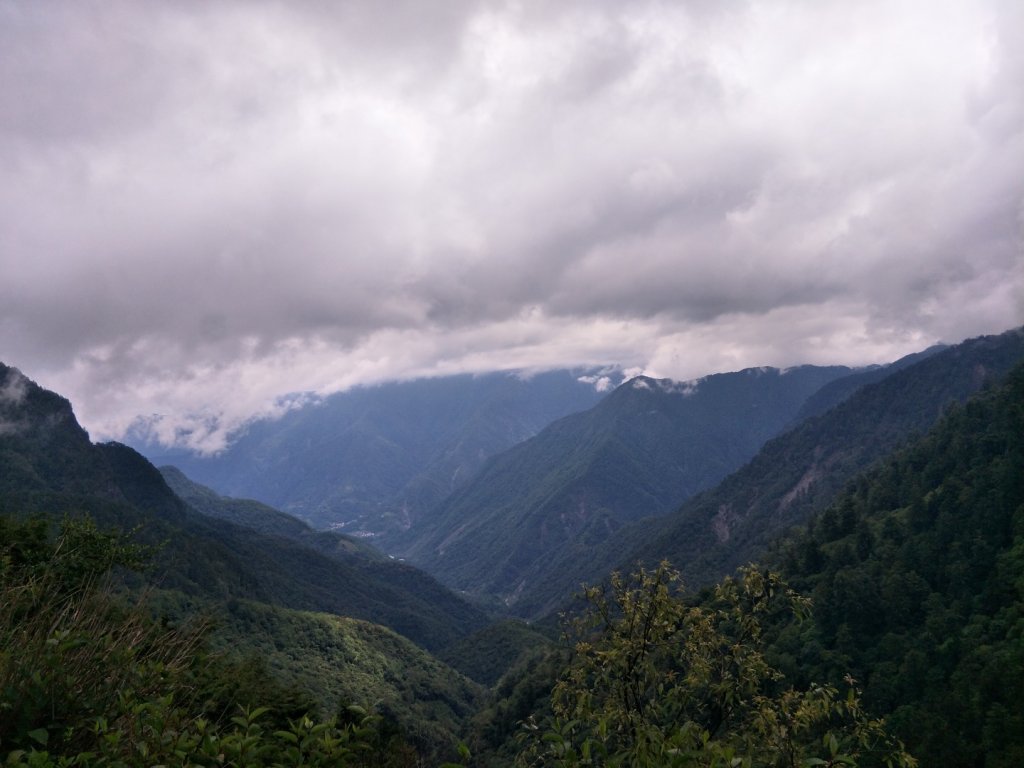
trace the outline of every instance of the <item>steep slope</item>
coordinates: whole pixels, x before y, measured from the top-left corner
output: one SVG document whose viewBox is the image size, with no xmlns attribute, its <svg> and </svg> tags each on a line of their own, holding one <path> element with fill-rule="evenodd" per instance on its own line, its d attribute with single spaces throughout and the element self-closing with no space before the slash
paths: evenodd
<svg viewBox="0 0 1024 768">
<path fill-rule="evenodd" d="M 329 531 L 317 531 L 304 522 L 258 501 L 221 496 L 211 489 L 190 480 L 176 467 L 167 466 L 159 468 L 162 477 L 174 493 L 196 511 L 204 515 L 229 522 L 260 533 L 284 537 L 327 555 L 346 560 L 358 557 L 368 560 L 382 560 L 386 557 L 378 550 L 358 539 Z"/>
<path fill-rule="evenodd" d="M 484 695 L 484 689 L 399 634 L 377 624 L 328 614 L 298 611 L 247 600 L 233 600 L 218 606 L 200 606 L 210 611 L 215 620 L 209 639 L 211 650 L 245 669 L 254 666 L 253 674 L 270 675 L 283 684 L 310 697 L 324 714 L 341 712 L 349 703 L 372 708 L 397 724 L 422 754 L 450 750 L 458 741 L 462 723 L 475 711 Z M 196 608 L 183 605 L 174 593 L 161 593 L 155 596 L 165 616 L 189 615 Z"/>
<path fill-rule="evenodd" d="M 915 364 L 946 348 L 948 345 L 935 345 L 923 351 L 908 355 L 888 365 L 871 367 L 837 379 L 827 384 L 807 399 L 794 420 L 792 427 L 810 418 L 824 413 L 836 406 L 867 385 L 879 382 L 897 371 Z"/>
<path fill-rule="evenodd" d="M 872 716 L 882 716 L 924 766 L 1018 766 L 1024 758 L 1024 719 L 1019 699 L 1024 688 L 1024 461 L 1024 366 L 1021 362 L 1002 380 L 984 388 L 962 405 L 951 405 L 930 432 L 851 478 L 834 500 L 787 539 L 774 542 L 761 563 L 782 572 L 792 588 L 813 599 L 811 619 L 795 621 L 787 611 L 774 616 L 767 628 L 768 661 L 799 686 L 828 682 L 842 686 L 845 677 L 852 674 Z M 481 741 L 500 746 L 526 714 L 493 707 L 478 718 Z M 503 681 L 503 687 L 549 691 L 560 671 L 557 666 L 532 679 L 522 670 Z M 711 594 L 708 589 L 693 598 L 699 601 Z"/>
<path fill-rule="evenodd" d="M 1001 385 L 954 409 L 930 434 L 860 477 L 802 533 L 772 554 L 773 567 L 782 567 L 793 586 L 814 598 L 813 621 L 791 626 L 774 639 L 775 658 L 797 679 L 837 680 L 849 672 L 863 685 L 865 705 L 887 720 L 923 765 L 968 766 L 1012 766 L 1024 760 L 1024 714 L 1020 699 L 1024 686 L 1024 379 L 1024 366 L 1018 366 Z"/>
<path fill-rule="evenodd" d="M 609 544 L 588 551 L 566 550 L 549 566 L 547 579 L 522 596 L 516 610 L 523 616 L 537 616 L 559 608 L 565 596 L 584 582 L 597 582 L 613 569 L 628 569 L 639 560 L 650 564 L 666 558 L 682 570 L 689 585 L 709 584 L 744 563 L 756 560 L 770 541 L 827 506 L 850 479 L 913 437 L 930 429 L 952 403 L 962 402 L 987 384 L 1004 376 L 1024 355 L 1024 328 L 998 335 L 972 339 L 939 352 L 858 391 L 831 410 L 768 442 L 752 461 L 713 489 L 694 497 L 665 518 L 642 520 L 626 527 Z"/>
<path fill-rule="evenodd" d="M 556 554 L 568 548 L 590 548 L 604 540 L 625 523 L 646 515 L 666 513 L 695 492 L 709 487 L 742 464 L 791 420 L 807 397 L 824 384 L 851 371 L 845 367 L 804 367 L 787 370 L 753 369 L 682 383 L 639 377 L 619 387 L 593 409 L 561 419 L 527 441 L 494 458 L 472 482 L 454 492 L 430 515 L 429 524 L 411 528 L 396 545 L 396 550 L 458 589 L 499 597 L 512 604 L 520 590 L 548 578 L 548 566 Z"/>
<path fill-rule="evenodd" d="M 204 598 L 261 600 L 301 610 L 329 612 L 382 623 L 430 650 L 446 646 L 487 622 L 485 616 L 425 574 L 405 564 L 363 556 L 358 551 L 346 560 L 337 552 L 328 555 L 282 536 L 265 534 L 195 512 L 172 492 L 156 469 L 133 449 L 114 443 L 93 445 L 76 421 L 68 401 L 35 385 L 16 370 L 0 365 L 0 514 L 41 513 L 54 516 L 88 513 L 102 523 L 125 529 L 139 528 L 138 537 L 161 548 L 151 579 L 165 588 Z"/>
<path fill-rule="evenodd" d="M 256 499 L 302 519 L 317 527 L 363 534 L 386 534 L 402 530 L 475 473 L 487 458 L 533 435 L 556 418 L 593 406 L 602 396 L 593 385 L 579 380 L 580 372 L 560 371 L 529 376 L 501 373 L 478 376 L 463 375 L 388 384 L 351 390 L 328 398 L 324 403 L 291 411 L 279 420 L 254 423 L 223 453 L 204 458 L 181 451 L 169 452 L 147 441 L 144 430 L 131 442 L 156 463 L 175 465 L 191 478 L 229 496 Z"/>
<path fill-rule="evenodd" d="M 438 657 L 473 681 L 492 687 L 514 666 L 526 656 L 533 655 L 556 645 L 552 638 L 526 623 L 516 620 L 506 620 L 494 623 L 463 639 L 440 653 Z"/>
</svg>

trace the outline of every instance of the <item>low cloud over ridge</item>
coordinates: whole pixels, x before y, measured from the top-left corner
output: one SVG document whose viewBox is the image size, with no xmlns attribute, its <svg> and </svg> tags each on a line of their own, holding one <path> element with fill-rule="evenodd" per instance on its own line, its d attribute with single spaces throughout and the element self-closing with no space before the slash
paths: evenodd
<svg viewBox="0 0 1024 768">
<path fill-rule="evenodd" d="M 94 438 L 119 437 L 138 418 L 161 413 L 166 439 L 188 433 L 198 449 L 214 450 L 245 420 L 280 411 L 288 392 L 322 393 L 392 378 L 486 370 L 614 364 L 681 379 L 750 365 L 882 361 L 931 345 L 1023 323 L 1024 131 L 1024 7 L 1015 2 L 533 3 L 374 3 L 0 2 L 0 358 L 71 398 Z"/>
</svg>

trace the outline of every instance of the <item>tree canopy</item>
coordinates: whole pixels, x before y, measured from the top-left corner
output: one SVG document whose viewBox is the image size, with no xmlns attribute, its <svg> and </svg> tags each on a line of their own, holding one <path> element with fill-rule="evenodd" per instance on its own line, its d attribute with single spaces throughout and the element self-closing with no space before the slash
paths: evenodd
<svg viewBox="0 0 1024 768">
<path fill-rule="evenodd" d="M 751 567 L 722 582 L 706 600 L 686 599 L 678 573 L 664 562 L 653 571 L 641 569 L 630 578 L 615 574 L 608 585 L 586 589 L 587 609 L 572 624 L 573 658 L 556 685 L 552 697 L 553 719 L 545 726 L 530 724 L 534 736 L 519 760 L 524 764 L 567 766 L 577 765 L 782 767 L 848 765 L 913 766 L 916 762 L 885 730 L 882 722 L 865 713 L 851 677 L 842 691 L 828 684 L 795 688 L 765 659 L 764 620 L 786 613 L 798 621 L 807 615 L 810 602 L 789 589 L 777 575 Z"/>
</svg>

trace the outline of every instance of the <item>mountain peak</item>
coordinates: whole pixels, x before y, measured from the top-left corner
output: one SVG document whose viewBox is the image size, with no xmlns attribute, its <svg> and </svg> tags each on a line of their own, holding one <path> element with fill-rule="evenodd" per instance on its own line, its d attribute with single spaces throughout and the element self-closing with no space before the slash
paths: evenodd
<svg viewBox="0 0 1024 768">
<path fill-rule="evenodd" d="M 0 362 L 0 436 L 20 437 L 38 442 L 51 440 L 55 432 L 89 443 L 89 435 L 78 423 L 70 403 L 67 399 L 45 389 L 23 374 L 19 369 Z"/>
<path fill-rule="evenodd" d="M 494 457 L 476 478 L 447 497 L 425 522 L 410 529 L 399 551 L 456 587 L 500 598 L 511 604 L 525 585 L 541 584 L 548 577 L 547 566 L 561 552 L 580 553 L 611 537 L 621 526 L 645 516 L 669 513 L 693 494 L 710 487 L 751 458 L 761 446 L 787 424 L 809 395 L 850 369 L 806 366 L 782 377 L 777 369 L 751 369 L 683 382 L 637 375 L 589 410 L 565 417 L 544 428 L 538 435 Z"/>
<path fill-rule="evenodd" d="M 686 396 L 694 394 L 705 377 L 681 382 L 668 378 L 655 378 L 644 376 L 637 376 L 625 384 L 635 390 L 641 390 L 659 392 L 667 394 L 680 394 Z"/>
</svg>

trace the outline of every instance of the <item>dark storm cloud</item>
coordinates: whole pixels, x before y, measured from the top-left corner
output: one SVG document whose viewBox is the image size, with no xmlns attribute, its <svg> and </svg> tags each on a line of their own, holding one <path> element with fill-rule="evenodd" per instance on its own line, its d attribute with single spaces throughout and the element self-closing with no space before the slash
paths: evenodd
<svg viewBox="0 0 1024 768">
<path fill-rule="evenodd" d="M 187 429 L 196 448 L 214 449 L 245 419 L 281 410 L 283 392 L 331 390 L 386 378 L 500 368 L 612 363 L 681 378 L 742 365 L 882 361 L 941 339 L 950 341 L 1024 322 L 1021 293 L 1024 154 L 1024 7 L 1012 2 L 547 3 L 457 2 L 439 4 L 350 2 L 28 3 L 0 2 L 0 357 L 72 397 L 95 436 L 118 436 L 137 416 L 157 413 L 166 440 Z"/>
</svg>

